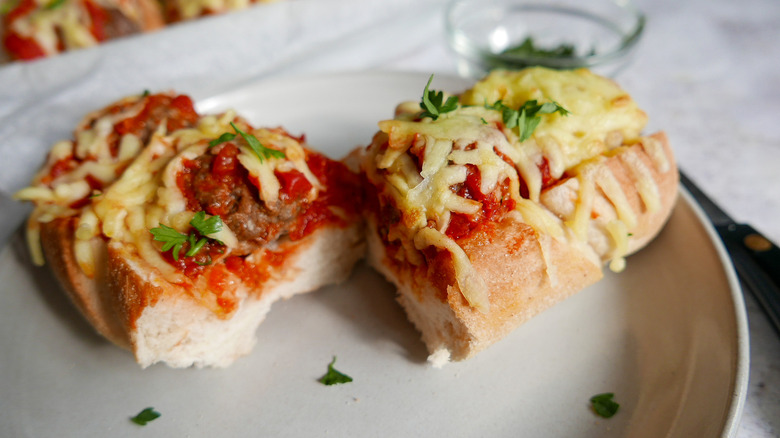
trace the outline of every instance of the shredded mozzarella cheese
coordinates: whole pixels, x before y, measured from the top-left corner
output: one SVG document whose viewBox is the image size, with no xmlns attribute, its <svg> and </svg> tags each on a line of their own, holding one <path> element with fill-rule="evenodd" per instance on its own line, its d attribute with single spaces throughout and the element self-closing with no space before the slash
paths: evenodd
<svg viewBox="0 0 780 438">
<path fill-rule="evenodd" d="M 97 111 L 88 115 L 80 124 L 73 141 L 58 142 L 53 147 L 46 164 L 35 177 L 32 185 L 14 194 L 17 199 L 33 201 L 36 205 L 28 223 L 28 244 L 36 264 L 42 265 L 44 260 L 40 242 L 40 223 L 60 218 L 75 216 L 77 220 L 74 236 L 74 254 L 79 267 L 88 276 L 95 275 L 99 239 L 131 244 L 142 258 L 157 270 L 166 281 L 178 284 L 188 282 L 187 278 L 164 259 L 149 230 L 164 224 L 186 234 L 195 213 L 187 210 L 187 201 L 178 184 L 177 177 L 184 169 L 184 160 L 194 160 L 207 151 L 208 142 L 227 132 L 234 132 L 230 122 L 238 123 L 264 145 L 285 152 L 286 159 L 266 158 L 261 161 L 254 151 L 239 136 L 234 140 L 240 150 L 239 161 L 258 182 L 262 200 L 267 203 L 277 202 L 281 185 L 274 174 L 276 168 L 282 171 L 299 170 L 313 186 L 308 197 L 314 199 L 323 187 L 306 164 L 306 151 L 300 143 L 279 130 L 252 129 L 237 119 L 234 111 L 200 117 L 196 127 L 167 132 L 165 120 L 161 121 L 145 145 L 137 135 L 127 134 L 118 139 L 117 151 L 111 151 L 110 138 L 115 134 L 114 127 L 119 121 L 139 115 L 145 106 L 142 98 L 134 97 L 121 100 L 114 107 L 120 110 Z M 239 243 L 235 234 L 224 222 L 221 230 L 206 236 L 221 241 L 229 250 L 238 247 Z M 62 160 L 70 160 L 68 171 L 60 172 L 52 179 L 52 170 Z M 100 181 L 104 186 L 99 193 L 92 193 L 88 178 Z M 85 206 L 75 209 L 70 205 L 88 199 Z"/>
<path fill-rule="evenodd" d="M 603 164 L 606 154 L 616 151 L 623 144 L 641 141 L 661 172 L 669 168 L 664 149 L 654 139 L 640 139 L 639 135 L 646 122 L 646 116 L 626 93 L 611 81 L 584 70 L 564 72 L 532 67 L 519 72 L 494 72 L 461 95 L 460 107 L 437 118 L 414 119 L 415 103 L 400 104 L 396 110 L 397 118 L 379 122 L 380 131 L 369 148 L 369 159 L 377 167 L 365 169 L 369 178 L 378 185 L 401 212 L 401 230 L 390 230 L 387 237 L 390 241 L 399 240 L 404 250 L 398 256 L 410 261 L 421 256 L 412 256 L 403 242 L 412 240 L 418 252 L 429 245 L 451 252 L 459 289 L 471 305 L 483 311 L 489 308 L 483 280 L 458 244 L 446 234 L 452 213 L 478 215 L 483 208 L 481 202 L 459 195 L 455 187 L 465 182 L 468 175 L 467 166 L 477 166 L 480 178 L 480 192 L 490 194 L 507 182 L 515 207 L 509 214 L 530 225 L 537 234 L 546 260 L 551 238 L 561 240 L 576 239 L 578 246 L 587 242 L 596 197 L 602 193 L 615 208 L 617 217 L 606 226 L 612 242 L 611 268 L 621 270 L 628 247 L 628 233 L 637 223 L 637 217 L 616 178 Z M 529 140 L 520 142 L 516 132 L 504 126 L 501 112 L 494 109 L 497 101 L 510 108 L 519 108 L 530 99 L 541 103 L 554 101 L 569 111 L 570 115 L 544 114 Z M 568 174 L 575 177 L 577 189 L 572 215 L 561 220 L 538 202 L 547 179 L 541 170 L 545 164 L 554 181 Z M 628 163 L 637 181 L 642 200 L 651 211 L 659 207 L 658 188 L 642 161 L 629 159 Z M 546 263 L 549 280 L 555 284 L 555 271 Z M 528 200 L 520 196 L 521 182 L 528 190 Z"/>
</svg>

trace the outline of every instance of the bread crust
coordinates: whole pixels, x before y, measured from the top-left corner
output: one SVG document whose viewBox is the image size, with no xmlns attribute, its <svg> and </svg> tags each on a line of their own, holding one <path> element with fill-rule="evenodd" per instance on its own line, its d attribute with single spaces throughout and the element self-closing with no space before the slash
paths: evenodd
<svg viewBox="0 0 780 438">
<path fill-rule="evenodd" d="M 404 307 L 410 320 L 421 333 L 435 366 L 441 366 L 449 360 L 464 360 L 499 340 L 528 319 L 601 279 L 603 264 L 615 256 L 613 239 L 607 230 L 607 224 L 618 217 L 619 205 L 602 190 L 597 188 L 588 226 L 587 240 L 581 241 L 569 229 L 563 238 L 555 238 L 535 230 L 516 215 L 508 214 L 500 222 L 486 225 L 457 242 L 487 284 L 490 311 L 484 313 L 469 304 L 460 290 L 455 277 L 452 259 L 444 249 L 433 258 L 426 254 L 426 261 L 421 267 L 395 260 L 380 237 L 375 214 L 368 213 L 368 262 L 397 287 L 399 303 Z M 628 235 L 626 255 L 641 249 L 659 233 L 669 216 L 677 198 L 678 173 L 672 152 L 665 134 L 657 133 L 649 140 L 620 148 L 597 162 L 592 171 L 596 174 L 604 172 L 614 176 L 636 221 Z M 570 176 L 543 191 L 539 204 L 552 213 L 564 224 L 573 217 L 578 201 L 578 178 Z M 650 183 L 657 188 L 658 203 L 652 208 L 640 192 L 640 185 Z M 648 141 L 658 141 L 651 155 Z M 636 166 L 643 168 L 642 176 L 637 175 Z"/>
<path fill-rule="evenodd" d="M 93 244 L 98 254 L 94 278 L 88 277 L 78 265 L 74 251 L 74 228 L 78 219 L 74 217 L 67 217 L 40 224 L 42 250 L 53 272 L 75 306 L 95 329 L 99 333 L 114 343 L 124 348 L 130 348 L 129 335 L 117 317 L 115 303 L 107 288 L 107 251 L 105 242 L 101 239 L 94 239 Z"/>
<path fill-rule="evenodd" d="M 99 333 L 116 344 L 131 351 L 142 368 L 162 361 L 173 367 L 225 367 L 252 350 L 256 330 L 275 301 L 315 290 L 326 284 L 338 283 L 347 279 L 354 264 L 363 256 L 365 248 L 362 226 L 358 221 L 346 227 L 324 226 L 299 241 L 286 241 L 281 244 L 287 255 L 283 262 L 274 268 L 273 276 L 258 290 L 252 290 L 240 284 L 235 293 L 241 298 L 236 311 L 228 317 L 218 315 L 198 300 L 200 294 L 209 294 L 208 290 L 184 287 L 167 282 L 156 270 L 139 256 L 131 245 L 118 242 L 101 243 L 103 248 L 94 278 L 87 277 L 77 264 L 73 250 L 73 226 L 77 218 L 60 218 L 41 225 L 43 250 L 49 264 L 76 307 Z"/>
<path fill-rule="evenodd" d="M 465 360 L 499 340 L 538 313 L 600 279 L 602 274 L 599 264 L 582 252 L 588 249 L 562 243 L 534 232 L 532 228 L 512 217 L 508 217 L 490 230 L 478 232 L 460 243 L 477 271 L 487 282 L 490 309 L 488 313 L 480 312 L 465 300 L 454 277 L 454 269 L 451 258 L 445 251 L 422 267 L 414 268 L 392 263 L 373 223 L 368 227 L 369 263 L 398 287 L 398 301 L 406 311 L 410 320 L 419 330 L 432 358 L 439 357 L 439 353 L 446 352 L 445 357 L 455 361 Z"/>
<path fill-rule="evenodd" d="M 162 361 L 174 367 L 226 366 L 252 349 L 256 329 L 274 301 L 345 280 L 365 251 L 361 214 L 354 198 L 360 198 L 359 177 L 344 165 L 310 149 L 302 137 L 292 136 L 281 127 L 255 129 L 232 111 L 214 116 L 200 116 L 189 96 L 161 93 L 127 97 L 86 116 L 76 129 L 75 140 L 56 142 L 31 186 L 19 191 L 16 197 L 37 203 L 28 222 L 28 242 L 34 264 L 43 265 L 47 260 L 73 302 L 97 331 L 113 342 L 131 350 L 143 367 Z M 236 132 L 230 139 L 214 134 Z"/>
<path fill-rule="evenodd" d="M 657 143 L 663 155 L 663 164 L 656 162 L 648 152 L 646 143 L 639 142 L 621 149 L 616 154 L 608 156 L 594 173 L 605 172 L 613 176 L 618 182 L 631 210 L 636 217 L 636 224 L 631 230 L 626 255 L 632 254 L 647 245 L 660 231 L 670 215 L 677 199 L 679 179 L 675 158 L 665 132 L 658 132 L 648 138 Z M 608 246 L 609 237 L 605 227 L 608 222 L 618 217 L 617 206 L 600 188 L 597 193 L 588 227 L 588 243 L 604 261 L 610 257 Z M 578 182 L 577 178 L 568 178 L 542 192 L 540 200 L 544 206 L 563 220 L 571 217 L 577 201 Z M 635 170 L 636 166 L 641 166 L 645 177 L 651 178 L 651 184 L 657 188 L 658 205 L 652 209 L 642 198 L 639 188 L 641 181 Z"/>
</svg>

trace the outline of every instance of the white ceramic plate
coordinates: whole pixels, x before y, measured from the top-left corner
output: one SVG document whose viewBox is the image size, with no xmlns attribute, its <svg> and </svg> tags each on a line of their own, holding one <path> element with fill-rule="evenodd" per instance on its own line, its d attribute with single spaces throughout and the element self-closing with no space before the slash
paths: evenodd
<svg viewBox="0 0 780 438">
<path fill-rule="evenodd" d="M 403 437 L 410 436 L 489 437 L 715 437 L 735 434 L 747 386 L 748 350 L 746 319 L 738 284 L 710 227 L 703 225 L 700 213 L 684 195 L 664 231 L 650 246 L 628 260 L 627 270 L 620 275 L 607 274 L 604 280 L 542 314 L 473 359 L 437 370 L 427 366 L 425 348 L 394 299 L 394 290 L 376 274 L 361 264 L 348 283 L 276 304 L 258 332 L 259 341 L 253 353 L 224 370 L 170 369 L 160 364 L 142 371 L 128 354 L 98 337 L 70 304 L 46 268 L 32 268 L 20 232 L 0 254 L 0 431 L 10 437 L 79 436 L 258 437 L 262 436 Z M 309 142 L 335 158 L 370 140 L 378 120 L 391 117 L 397 101 L 420 98 L 426 75 L 379 72 L 260 81 L 210 98 L 199 98 L 199 109 L 210 112 L 233 106 L 257 125 L 284 125 L 294 134 L 305 133 Z M 589 408 L 590 396 L 611 391 L 622 407 L 612 419 L 598 418 Z M 355 378 L 353 383 L 329 387 L 317 383 L 333 356 L 339 356 L 335 367 Z M 128 418 L 151 405 L 163 416 L 140 430 Z M 460 91 L 467 85 L 458 78 L 435 78 L 433 88 Z"/>
</svg>

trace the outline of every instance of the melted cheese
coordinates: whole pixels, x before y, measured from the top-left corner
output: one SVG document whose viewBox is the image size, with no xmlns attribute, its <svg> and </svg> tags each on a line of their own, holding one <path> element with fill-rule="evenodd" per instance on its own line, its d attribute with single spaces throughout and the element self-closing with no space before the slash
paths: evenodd
<svg viewBox="0 0 780 438">
<path fill-rule="evenodd" d="M 279 130 L 252 129 L 230 111 L 218 116 L 211 115 L 200 118 L 195 128 L 166 132 L 166 121 L 161 121 L 147 143 L 143 145 L 137 136 L 128 134 L 120 138 L 116 156 L 112 155 L 108 140 L 114 132 L 114 125 L 120 121 L 138 114 L 143 107 L 143 100 L 136 97 L 122 100 L 121 111 L 102 111 L 91 114 L 81 123 L 73 141 L 55 143 L 46 164 L 34 178 L 33 185 L 17 192 L 15 198 L 34 201 L 36 206 L 28 222 L 28 244 L 36 264 L 43 264 L 44 260 L 40 247 L 39 223 L 70 216 L 77 217 L 74 247 L 76 261 L 85 274 L 93 277 L 98 256 L 96 244 L 102 240 L 130 244 L 145 261 L 158 270 L 164 279 L 172 283 L 184 284 L 190 281 L 161 256 L 159 244 L 154 242 L 149 229 L 165 224 L 183 233 L 188 233 L 194 212 L 188 211 L 186 199 L 177 183 L 177 175 L 183 170 L 185 161 L 195 159 L 207 150 L 208 142 L 227 132 L 234 132 L 229 122 L 235 122 L 246 132 L 254 135 L 264 146 L 283 151 L 286 159 L 271 158 L 259 159 L 241 136 L 232 141 L 240 148 L 239 161 L 259 183 L 262 200 L 271 204 L 278 199 L 280 186 L 274 174 L 276 168 L 282 171 L 299 170 L 313 186 L 308 195 L 312 200 L 323 187 L 308 167 L 304 146 Z M 67 207 L 91 194 L 86 179 L 88 175 L 106 184 L 102 191 L 89 199 L 87 205 L 77 210 Z M 230 250 L 240 244 L 234 233 L 223 223 L 222 231 L 207 236 L 223 242 Z M 71 160 L 72 168 L 49 181 L 52 170 L 62 160 Z"/>
<path fill-rule="evenodd" d="M 480 173 L 480 192 L 489 194 L 508 181 L 510 195 L 515 201 L 514 215 L 531 226 L 540 237 L 541 248 L 546 261 L 551 238 L 561 240 L 576 239 L 578 245 L 587 242 L 595 198 L 602 193 L 614 206 L 618 217 L 606 227 L 613 245 L 611 268 L 622 270 L 629 230 L 636 226 L 637 218 L 619 183 L 603 164 L 606 154 L 627 143 L 642 141 L 660 170 L 669 168 L 661 143 L 638 137 L 646 122 L 646 116 L 626 93 L 611 81 L 584 70 L 562 71 L 532 68 L 517 72 L 494 72 L 460 96 L 460 107 L 435 119 L 414 119 L 415 103 L 400 104 L 396 110 L 396 119 L 379 122 L 380 133 L 369 148 L 369 159 L 377 168 L 366 168 L 367 176 L 384 190 L 401 212 L 401 230 L 390 230 L 388 240 L 399 240 L 404 248 L 402 258 L 411 261 L 421 256 L 411 256 L 404 241 L 414 241 L 417 251 L 431 245 L 452 253 L 457 283 L 468 303 L 486 312 L 488 300 L 484 281 L 471 265 L 462 249 L 446 233 L 452 212 L 475 216 L 483 209 L 480 202 L 459 196 L 455 188 L 467 179 L 467 165 L 475 165 Z M 530 99 L 541 103 L 555 101 L 571 113 L 567 116 L 556 113 L 543 116 L 530 139 L 520 142 L 515 131 L 504 127 L 501 112 L 490 108 L 498 101 L 511 108 L 519 108 Z M 539 203 L 544 180 L 541 168 L 545 161 L 554 180 L 572 174 L 578 181 L 573 213 L 562 221 Z M 640 160 L 629 160 L 643 200 L 650 210 L 659 206 L 658 188 Z M 519 189 L 521 181 L 527 186 L 529 199 L 521 198 Z M 547 263 L 548 278 L 555 284 L 554 268 Z"/>
<path fill-rule="evenodd" d="M 542 102 L 555 101 L 571 112 L 570 116 L 555 114 L 544 116 L 532 136 L 540 147 L 550 144 L 560 151 L 561 168 L 566 169 L 608 150 L 608 137 L 614 145 L 614 135 L 618 134 L 626 141 L 638 138 L 647 121 L 645 113 L 639 109 L 630 96 L 613 82 L 584 69 L 564 72 L 540 68 L 530 68 L 519 71 L 496 71 L 462 95 L 461 104 L 468 105 L 492 104 L 499 101 L 512 108 L 518 108 L 530 99 Z"/>
<path fill-rule="evenodd" d="M 88 9 L 82 1 L 68 0 L 54 7 L 48 7 L 52 0 L 35 0 L 38 8 L 29 14 L 13 21 L 9 26 L 10 30 L 23 37 L 33 39 L 41 48 L 46 55 L 53 55 L 63 50 L 69 50 L 94 46 L 99 43 L 91 31 L 92 19 Z M 124 1 L 92 0 L 98 8 L 106 10 L 117 10 L 128 19 L 136 23 L 140 23 L 142 12 L 135 1 Z"/>
</svg>

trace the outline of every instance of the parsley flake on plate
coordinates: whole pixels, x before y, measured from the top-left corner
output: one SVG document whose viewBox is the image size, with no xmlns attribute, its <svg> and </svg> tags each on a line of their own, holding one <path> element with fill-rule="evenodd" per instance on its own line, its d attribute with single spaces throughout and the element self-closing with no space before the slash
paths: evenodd
<svg viewBox="0 0 780 438">
<path fill-rule="evenodd" d="M 318 381 L 323 384 L 327 386 L 352 382 L 354 380 L 349 376 L 344 374 L 336 370 L 333 366 L 336 361 L 336 356 L 334 356 L 332 361 L 329 364 L 327 373 L 321 377 Z"/>
<path fill-rule="evenodd" d="M 149 422 L 154 420 L 161 416 L 160 412 L 155 411 L 153 407 L 148 407 L 143 410 L 134 417 L 131 418 L 131 421 L 139 425 L 144 426 Z"/>
<path fill-rule="evenodd" d="M 613 401 L 614 393 L 605 393 L 596 395 L 590 398 L 591 405 L 595 413 L 600 416 L 605 418 L 609 418 L 616 414 L 620 406 L 617 402 Z"/>
</svg>

